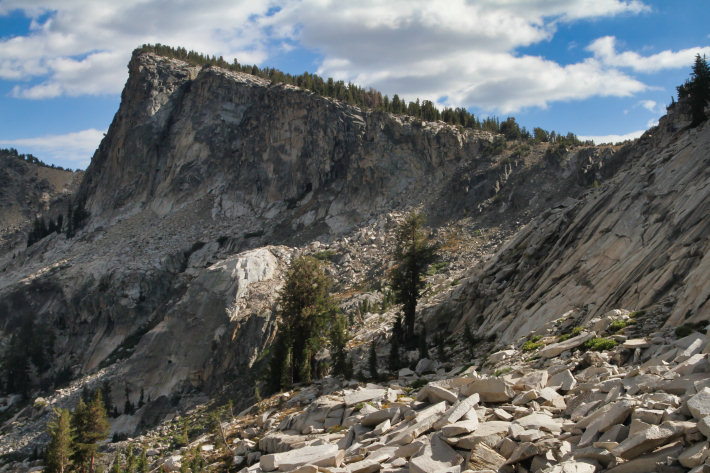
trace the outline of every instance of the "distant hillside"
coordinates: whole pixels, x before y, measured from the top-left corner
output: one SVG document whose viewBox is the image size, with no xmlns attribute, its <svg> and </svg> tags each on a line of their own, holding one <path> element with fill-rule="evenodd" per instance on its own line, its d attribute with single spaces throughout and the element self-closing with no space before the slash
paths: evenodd
<svg viewBox="0 0 710 473">
<path fill-rule="evenodd" d="M 15 233 L 29 226 L 36 216 L 43 214 L 48 217 L 60 211 L 59 207 L 55 210 L 50 211 L 53 202 L 61 201 L 76 190 L 83 175 L 83 171 L 73 171 L 45 164 L 37 158 L 30 154 L 22 154 L 11 148 L 9 149 L 0 149 L 0 243 L 3 247 L 19 236 Z"/>
</svg>

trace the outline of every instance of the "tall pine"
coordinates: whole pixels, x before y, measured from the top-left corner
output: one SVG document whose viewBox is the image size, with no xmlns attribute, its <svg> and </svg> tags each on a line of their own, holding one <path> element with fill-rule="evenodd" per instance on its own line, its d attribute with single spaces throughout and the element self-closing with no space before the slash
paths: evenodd
<svg viewBox="0 0 710 473">
<path fill-rule="evenodd" d="M 73 454 L 73 445 L 74 435 L 71 423 L 71 417 L 68 409 L 54 409 L 54 418 L 48 425 L 48 432 L 50 437 L 50 441 L 46 453 L 46 462 L 45 473 L 63 473 L 68 470 L 71 465 L 71 458 Z"/>
<path fill-rule="evenodd" d="M 95 469 L 95 462 L 98 450 L 98 442 L 108 437 L 110 427 L 101 394 L 101 390 L 98 390 L 92 400 L 87 405 L 81 398 L 74 411 L 72 417 L 72 424 L 76 431 L 76 462 L 79 466 L 82 473 L 87 472 L 94 473 Z"/>
<path fill-rule="evenodd" d="M 396 302 L 403 304 L 405 339 L 410 346 L 414 345 L 415 339 L 414 333 L 416 309 L 419 296 L 424 286 L 424 279 L 425 271 L 434 260 L 436 255 L 436 247 L 430 240 L 423 227 L 424 219 L 423 215 L 415 212 L 408 215 L 398 229 L 396 235 L 396 243 L 395 250 L 393 255 L 396 265 L 392 273 L 391 283 L 395 293 Z"/>
</svg>

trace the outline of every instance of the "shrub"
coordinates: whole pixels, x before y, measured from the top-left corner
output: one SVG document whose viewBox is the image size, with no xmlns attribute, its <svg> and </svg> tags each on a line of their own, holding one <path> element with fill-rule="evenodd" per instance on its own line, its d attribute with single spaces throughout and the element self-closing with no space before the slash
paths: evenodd
<svg viewBox="0 0 710 473">
<path fill-rule="evenodd" d="M 424 378 L 419 378 L 413 382 L 408 386 L 412 389 L 417 389 L 422 387 L 428 384 L 428 380 Z"/>
<path fill-rule="evenodd" d="M 583 346 L 589 350 L 596 351 L 602 351 L 609 350 L 615 347 L 617 343 L 614 339 L 595 337 L 586 342 Z"/>
<path fill-rule="evenodd" d="M 533 351 L 544 346 L 544 342 L 536 342 L 532 340 L 528 340 L 530 341 L 525 342 L 522 347 L 522 351 L 526 352 Z"/>
<path fill-rule="evenodd" d="M 694 332 L 694 328 L 688 325 L 681 325 L 675 329 L 675 333 L 678 338 L 682 338 L 687 336 Z"/>
<path fill-rule="evenodd" d="M 504 367 L 504 368 L 496 370 L 494 373 L 494 376 L 498 377 L 504 374 L 506 374 L 512 371 L 512 368 L 510 367 Z"/>
<path fill-rule="evenodd" d="M 627 321 L 619 319 L 617 319 L 612 322 L 607 330 L 611 333 L 615 333 L 629 325 Z"/>
</svg>

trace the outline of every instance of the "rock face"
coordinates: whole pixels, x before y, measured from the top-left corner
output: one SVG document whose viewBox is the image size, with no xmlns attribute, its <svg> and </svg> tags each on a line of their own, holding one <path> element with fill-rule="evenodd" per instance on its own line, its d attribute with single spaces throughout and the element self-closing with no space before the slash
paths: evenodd
<svg viewBox="0 0 710 473">
<path fill-rule="evenodd" d="M 620 306 L 643 310 L 672 326 L 705 321 L 710 310 L 710 279 L 702 276 L 710 270 L 710 249 L 706 225 L 710 209 L 710 178 L 706 172 L 710 163 L 706 150 L 710 144 L 710 127 L 707 123 L 689 132 L 674 132 L 685 123 L 676 116 L 668 116 L 625 151 L 628 155 L 625 169 L 583 199 L 550 209 L 525 227 L 483 268 L 470 274 L 470 281 L 441 313 L 458 313 L 463 317 L 450 317 L 449 328 L 459 330 L 466 321 L 487 335 L 498 334 L 509 340 L 528 333 L 559 317 L 573 307 L 581 308 L 576 315 L 588 319 Z"/>
<path fill-rule="evenodd" d="M 84 172 L 80 171 L 73 172 L 27 162 L 13 155 L 0 151 L 0 262 L 8 251 L 10 257 L 17 252 L 11 252 L 12 246 L 24 243 L 26 236 L 23 231 L 35 217 L 41 214 L 55 219 L 60 212 L 66 213 L 66 198 L 77 190 Z"/>
</svg>

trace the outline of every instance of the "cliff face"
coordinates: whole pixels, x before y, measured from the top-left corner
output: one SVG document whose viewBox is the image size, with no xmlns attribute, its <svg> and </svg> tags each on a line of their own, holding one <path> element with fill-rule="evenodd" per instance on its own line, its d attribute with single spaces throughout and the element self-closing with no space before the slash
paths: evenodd
<svg viewBox="0 0 710 473">
<path fill-rule="evenodd" d="M 625 150 L 627 168 L 599 188 L 588 192 L 585 198 L 555 207 L 545 212 L 520 231 L 485 267 L 471 273 L 469 282 L 440 311 L 455 311 L 459 316 L 451 318 L 449 329 L 461 328 L 467 321 L 484 334 L 498 334 L 508 341 L 534 331 L 571 310 L 577 318 L 588 320 L 616 307 L 641 310 L 645 317 L 667 326 L 706 323 L 710 320 L 710 281 L 707 277 L 710 261 L 710 153 L 710 127 L 707 123 L 696 129 L 683 129 L 687 122 L 677 115 L 663 118 L 658 126 Z"/>
<path fill-rule="evenodd" d="M 135 55 L 129 67 L 131 74 L 123 94 L 123 101 L 108 134 L 92 161 L 80 192 L 96 221 L 147 208 L 162 216 L 185 204 L 205 198 L 212 199 L 212 218 L 252 217 L 261 219 L 278 218 L 265 232 L 296 229 L 320 222 L 323 233 L 339 233 L 362 221 L 364 217 L 389 209 L 394 201 L 407 202 L 422 189 L 434 187 L 443 179 L 448 178 L 464 159 L 477 154 L 482 136 L 439 125 L 425 126 L 381 113 L 368 112 L 288 86 L 271 84 L 257 77 L 214 68 L 196 68 L 150 54 Z"/>
<path fill-rule="evenodd" d="M 0 153 L 0 254 L 6 252 L 12 245 L 19 244 L 26 239 L 23 230 L 40 214 L 54 218 L 61 212 L 67 211 L 61 204 L 66 204 L 65 198 L 76 191 L 83 175 L 81 171 L 74 172 L 57 169 L 27 162 L 12 155 Z"/>
</svg>

